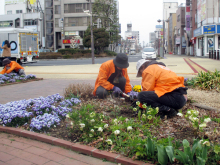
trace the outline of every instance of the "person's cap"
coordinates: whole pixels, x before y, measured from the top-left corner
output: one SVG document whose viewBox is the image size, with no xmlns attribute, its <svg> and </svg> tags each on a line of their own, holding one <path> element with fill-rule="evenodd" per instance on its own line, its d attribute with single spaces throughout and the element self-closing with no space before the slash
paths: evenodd
<svg viewBox="0 0 220 165">
<path fill-rule="evenodd" d="M 128 56 L 127 55 L 123 53 L 119 53 L 119 55 L 118 53 L 116 57 L 113 61 L 113 62 L 115 65 L 116 66 L 120 68 L 128 68 L 129 66 L 128 60 Z"/>
<path fill-rule="evenodd" d="M 139 71 L 139 70 L 144 63 L 149 62 L 149 60 L 142 59 L 138 61 L 136 66 L 137 72 L 136 78 L 137 77 L 141 77 L 142 76 L 140 72 Z"/>
<path fill-rule="evenodd" d="M 5 58 L 2 63 L 3 67 L 4 66 L 11 63 L 11 61 L 7 58 Z"/>
</svg>

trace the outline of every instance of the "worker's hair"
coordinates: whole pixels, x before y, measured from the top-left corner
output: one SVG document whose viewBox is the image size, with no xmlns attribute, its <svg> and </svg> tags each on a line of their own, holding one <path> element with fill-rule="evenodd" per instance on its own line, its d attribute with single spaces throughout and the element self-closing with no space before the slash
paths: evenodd
<svg viewBox="0 0 220 165">
<path fill-rule="evenodd" d="M 8 48 L 10 48 L 10 44 L 8 40 L 5 40 L 5 46 L 6 44 Z"/>
</svg>

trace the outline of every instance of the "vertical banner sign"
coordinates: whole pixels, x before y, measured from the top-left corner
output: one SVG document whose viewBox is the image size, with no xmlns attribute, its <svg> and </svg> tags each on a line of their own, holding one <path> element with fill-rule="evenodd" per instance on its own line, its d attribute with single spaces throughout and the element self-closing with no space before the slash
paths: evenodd
<svg viewBox="0 0 220 165">
<path fill-rule="evenodd" d="M 190 31 L 190 15 L 186 15 L 186 31 Z"/>
</svg>

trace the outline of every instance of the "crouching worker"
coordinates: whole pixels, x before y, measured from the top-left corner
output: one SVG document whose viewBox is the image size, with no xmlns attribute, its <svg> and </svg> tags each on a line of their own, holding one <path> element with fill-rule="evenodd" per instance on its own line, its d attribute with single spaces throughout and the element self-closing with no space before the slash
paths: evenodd
<svg viewBox="0 0 220 165">
<path fill-rule="evenodd" d="M 128 93 L 132 90 L 132 88 L 130 84 L 130 80 L 128 76 L 127 69 L 129 65 L 127 55 L 122 53 L 119 53 L 116 57 L 115 59 L 104 62 L 101 66 L 99 70 L 99 73 L 95 83 L 95 88 L 93 92 L 93 95 L 96 96 L 101 99 L 106 98 L 107 94 L 108 96 L 109 91 L 111 91 L 117 96 L 121 93 L 123 92 Z"/>
<path fill-rule="evenodd" d="M 159 114 L 162 119 L 163 119 L 166 114 L 167 118 L 171 118 L 177 114 L 178 110 L 179 109 L 183 107 L 186 103 L 187 99 L 187 88 L 185 88 L 184 83 L 184 77 L 180 77 L 176 75 L 177 74 L 172 71 L 166 67 L 164 63 L 155 61 L 155 60 L 150 61 L 148 60 L 142 59 L 137 62 L 136 70 L 137 68 L 138 74 L 137 72 L 137 77 L 142 77 L 142 87 L 143 91 L 138 94 L 138 102 L 139 100 L 141 104 L 146 103 L 148 107 L 149 105 L 154 108 L 159 107 Z"/>
<path fill-rule="evenodd" d="M 18 62 L 12 61 L 11 61 L 7 58 L 5 58 L 2 63 L 4 67 L 2 71 L 1 70 L 0 74 L 3 74 L 8 73 L 6 74 L 12 73 L 16 73 L 21 76 L 22 75 L 26 76 L 25 75 L 24 68 L 17 63 Z"/>
</svg>

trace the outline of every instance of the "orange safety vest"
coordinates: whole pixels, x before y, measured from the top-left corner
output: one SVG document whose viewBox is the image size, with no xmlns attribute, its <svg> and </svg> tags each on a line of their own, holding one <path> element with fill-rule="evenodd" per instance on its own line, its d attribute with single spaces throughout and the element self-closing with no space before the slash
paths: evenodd
<svg viewBox="0 0 220 165">
<path fill-rule="evenodd" d="M 113 62 L 113 60 L 109 60 L 109 61 L 104 62 L 101 66 L 99 70 L 99 73 L 95 83 L 95 88 L 93 92 L 93 95 L 96 96 L 96 91 L 99 86 L 101 86 L 107 90 L 113 90 L 111 89 L 115 86 L 112 84 L 108 81 L 107 81 L 110 76 L 114 73 L 115 73 L 115 66 Z M 126 93 L 131 92 L 132 88 L 130 84 L 130 80 L 128 76 L 127 69 L 128 68 L 123 68 L 122 70 L 122 74 L 126 79 L 125 91 L 122 91 Z"/>
<path fill-rule="evenodd" d="M 175 74 L 177 73 L 175 73 L 168 68 L 164 66 L 156 64 L 154 64 L 149 66 L 143 71 L 142 76 L 142 85 L 143 91 L 155 91 L 159 98 L 160 97 L 167 93 L 171 92 L 176 89 L 180 87 L 185 87 L 184 84 L 184 77 L 180 77 Z"/>
<path fill-rule="evenodd" d="M 1 74 L 3 74 L 7 73 L 7 74 L 13 71 L 14 69 L 17 73 L 19 69 L 25 69 L 16 62 L 15 61 L 11 61 L 10 65 L 10 69 L 7 70 L 6 68 L 8 67 L 4 67 L 4 68 L 0 73 Z"/>
</svg>

